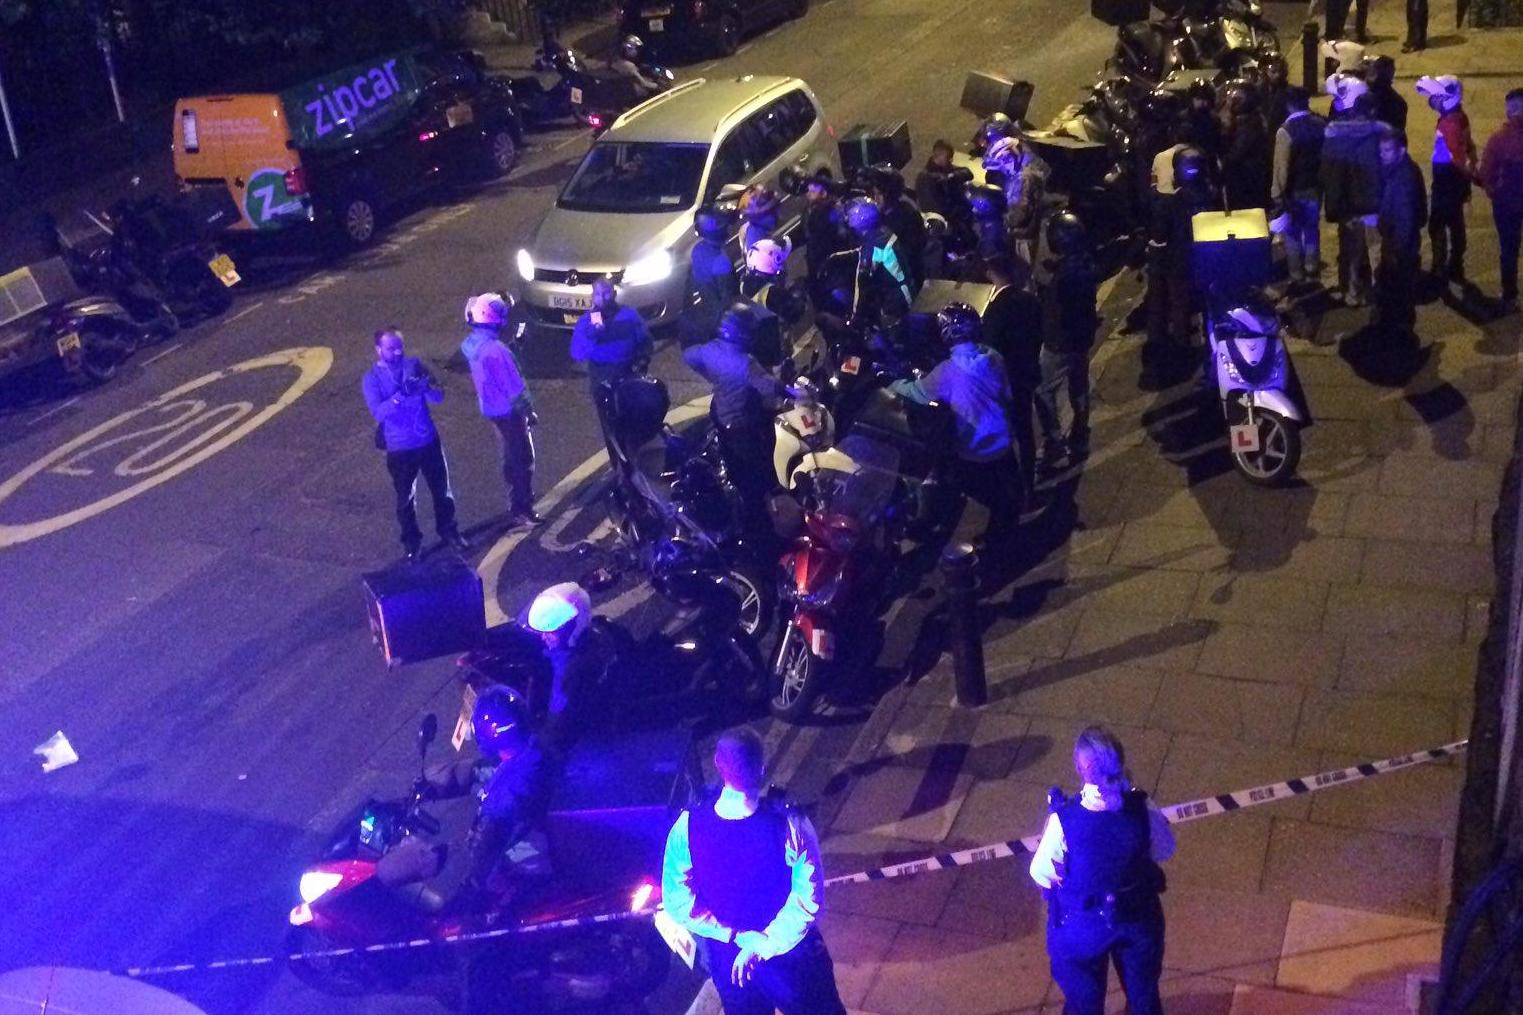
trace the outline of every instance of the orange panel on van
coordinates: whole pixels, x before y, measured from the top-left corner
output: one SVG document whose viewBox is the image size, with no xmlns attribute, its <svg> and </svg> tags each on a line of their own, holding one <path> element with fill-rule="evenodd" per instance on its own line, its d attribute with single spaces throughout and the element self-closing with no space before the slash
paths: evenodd
<svg viewBox="0 0 1523 1015">
<path fill-rule="evenodd" d="M 287 192 L 288 172 L 300 167 L 300 154 L 289 145 L 291 134 L 282 103 L 277 94 L 244 94 L 185 98 L 175 103 L 173 133 L 173 159 L 176 176 L 182 187 L 225 186 L 239 208 L 241 219 L 233 228 L 244 230 L 270 229 L 310 220 L 310 201 Z"/>
</svg>

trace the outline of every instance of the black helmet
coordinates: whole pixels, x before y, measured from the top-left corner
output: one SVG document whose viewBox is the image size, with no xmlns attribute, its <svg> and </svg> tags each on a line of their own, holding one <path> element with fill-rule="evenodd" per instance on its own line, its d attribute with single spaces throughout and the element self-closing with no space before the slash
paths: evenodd
<svg viewBox="0 0 1523 1015">
<path fill-rule="evenodd" d="M 625 36 L 620 42 L 620 52 L 627 59 L 633 62 L 637 62 L 644 48 L 643 40 L 639 36 L 631 34 Z"/>
<path fill-rule="evenodd" d="M 976 218 L 992 218 L 1002 216 L 1006 210 L 1007 200 L 1004 190 L 998 186 L 986 183 L 969 183 L 964 190 L 972 212 Z"/>
<path fill-rule="evenodd" d="M 995 112 L 986 117 L 979 128 L 979 136 L 986 145 L 999 138 L 1013 136 L 1016 132 L 1016 128 L 1012 119 L 1006 114 L 1002 112 Z"/>
<path fill-rule="evenodd" d="M 845 212 L 845 218 L 849 229 L 859 236 L 865 236 L 877 229 L 881 218 L 880 209 L 877 203 L 868 198 L 856 198 L 847 205 Z"/>
<path fill-rule="evenodd" d="M 666 539 L 657 543 L 651 551 L 649 572 L 652 584 L 660 595 L 674 603 L 689 606 L 700 598 L 705 588 L 713 583 L 711 568 L 707 566 L 702 551 L 684 539 Z"/>
<path fill-rule="evenodd" d="M 1186 182 L 1204 180 L 1207 170 L 1207 157 L 1203 151 L 1193 146 L 1185 146 L 1174 153 L 1172 163 L 1176 184 Z"/>
<path fill-rule="evenodd" d="M 1172 120 L 1181 113 L 1184 102 L 1182 97 L 1176 90 L 1157 88 L 1148 93 L 1142 100 L 1142 107 L 1145 115 L 1156 120 Z"/>
<path fill-rule="evenodd" d="M 981 336 L 981 321 L 978 312 L 965 302 L 954 302 L 942 308 L 936 315 L 941 338 L 948 346 L 975 341 Z"/>
<path fill-rule="evenodd" d="M 886 162 L 872 165 L 863 170 L 861 176 L 862 182 L 882 194 L 886 201 L 896 201 L 905 191 L 905 181 L 900 171 L 891 164 Z"/>
<path fill-rule="evenodd" d="M 723 315 L 718 326 L 718 335 L 720 339 L 744 349 L 751 345 L 757 329 L 757 320 L 754 304 L 748 301 L 736 301 L 730 305 Z"/>
<path fill-rule="evenodd" d="M 705 239 L 721 241 L 726 240 L 729 230 L 735 226 L 737 215 L 733 210 L 721 208 L 713 204 L 705 204 L 696 211 L 694 217 L 694 230 L 697 235 Z"/>
<path fill-rule="evenodd" d="M 1046 232 L 1047 246 L 1054 254 L 1061 257 L 1083 252 L 1086 247 L 1086 230 L 1082 219 L 1071 210 L 1063 209 L 1049 219 Z"/>
<path fill-rule="evenodd" d="M 522 696 L 514 689 L 505 685 L 494 685 L 479 693 L 472 712 L 473 735 L 482 751 L 492 754 L 513 748 L 522 735 L 528 712 Z"/>
<path fill-rule="evenodd" d="M 1189 85 L 1186 93 L 1189 100 L 1204 99 L 1214 104 L 1216 96 L 1215 89 L 1211 82 L 1203 78 L 1196 78 Z"/>
</svg>

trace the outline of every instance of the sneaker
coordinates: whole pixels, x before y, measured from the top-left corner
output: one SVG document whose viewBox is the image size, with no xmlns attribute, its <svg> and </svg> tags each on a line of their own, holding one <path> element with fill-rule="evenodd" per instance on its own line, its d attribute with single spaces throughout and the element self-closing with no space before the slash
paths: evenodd
<svg viewBox="0 0 1523 1015">
<path fill-rule="evenodd" d="M 1340 289 L 1333 289 L 1328 292 L 1328 297 L 1333 303 L 1343 305 L 1347 303 L 1348 297 L 1346 293 Z"/>
<path fill-rule="evenodd" d="M 510 531 L 514 530 L 531 528 L 544 522 L 544 518 L 530 508 L 529 510 L 513 512 L 508 517 L 507 526 Z"/>
</svg>

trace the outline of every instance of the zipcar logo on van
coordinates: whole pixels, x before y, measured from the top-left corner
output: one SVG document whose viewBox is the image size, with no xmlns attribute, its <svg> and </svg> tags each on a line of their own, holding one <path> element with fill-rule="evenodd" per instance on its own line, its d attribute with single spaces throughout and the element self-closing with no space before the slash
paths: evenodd
<svg viewBox="0 0 1523 1015">
<path fill-rule="evenodd" d="M 396 74 L 397 59 L 390 59 L 380 66 L 371 68 L 356 76 L 350 84 L 336 86 L 331 93 L 326 93 L 324 85 L 318 84 L 319 98 L 306 104 L 305 109 L 313 115 L 315 134 L 320 137 L 332 132 L 341 123 L 354 121 L 359 115 L 361 109 L 371 109 L 388 100 L 402 90 Z M 325 109 L 331 119 L 324 116 Z"/>
</svg>

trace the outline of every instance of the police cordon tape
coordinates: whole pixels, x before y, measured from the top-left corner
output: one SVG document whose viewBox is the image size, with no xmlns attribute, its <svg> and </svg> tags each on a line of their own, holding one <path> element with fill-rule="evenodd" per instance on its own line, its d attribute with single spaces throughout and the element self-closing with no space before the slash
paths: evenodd
<svg viewBox="0 0 1523 1015">
<path fill-rule="evenodd" d="M 656 915 L 658 907 L 647 907 L 626 911 L 470 932 L 454 935 L 298 953 L 162 966 L 136 967 L 120 970 L 119 975 L 141 978 L 199 971 L 225 970 L 383 953 L 444 945 L 468 944 L 509 937 L 611 923 Z M 1468 741 L 1457 742 L 1394 757 L 1171 805 L 1160 809 L 1170 824 L 1179 824 L 1303 795 L 1458 755 L 1466 749 Z M 825 886 L 882 881 L 1034 853 L 1040 840 L 1040 834 L 828 878 Z"/>
</svg>

